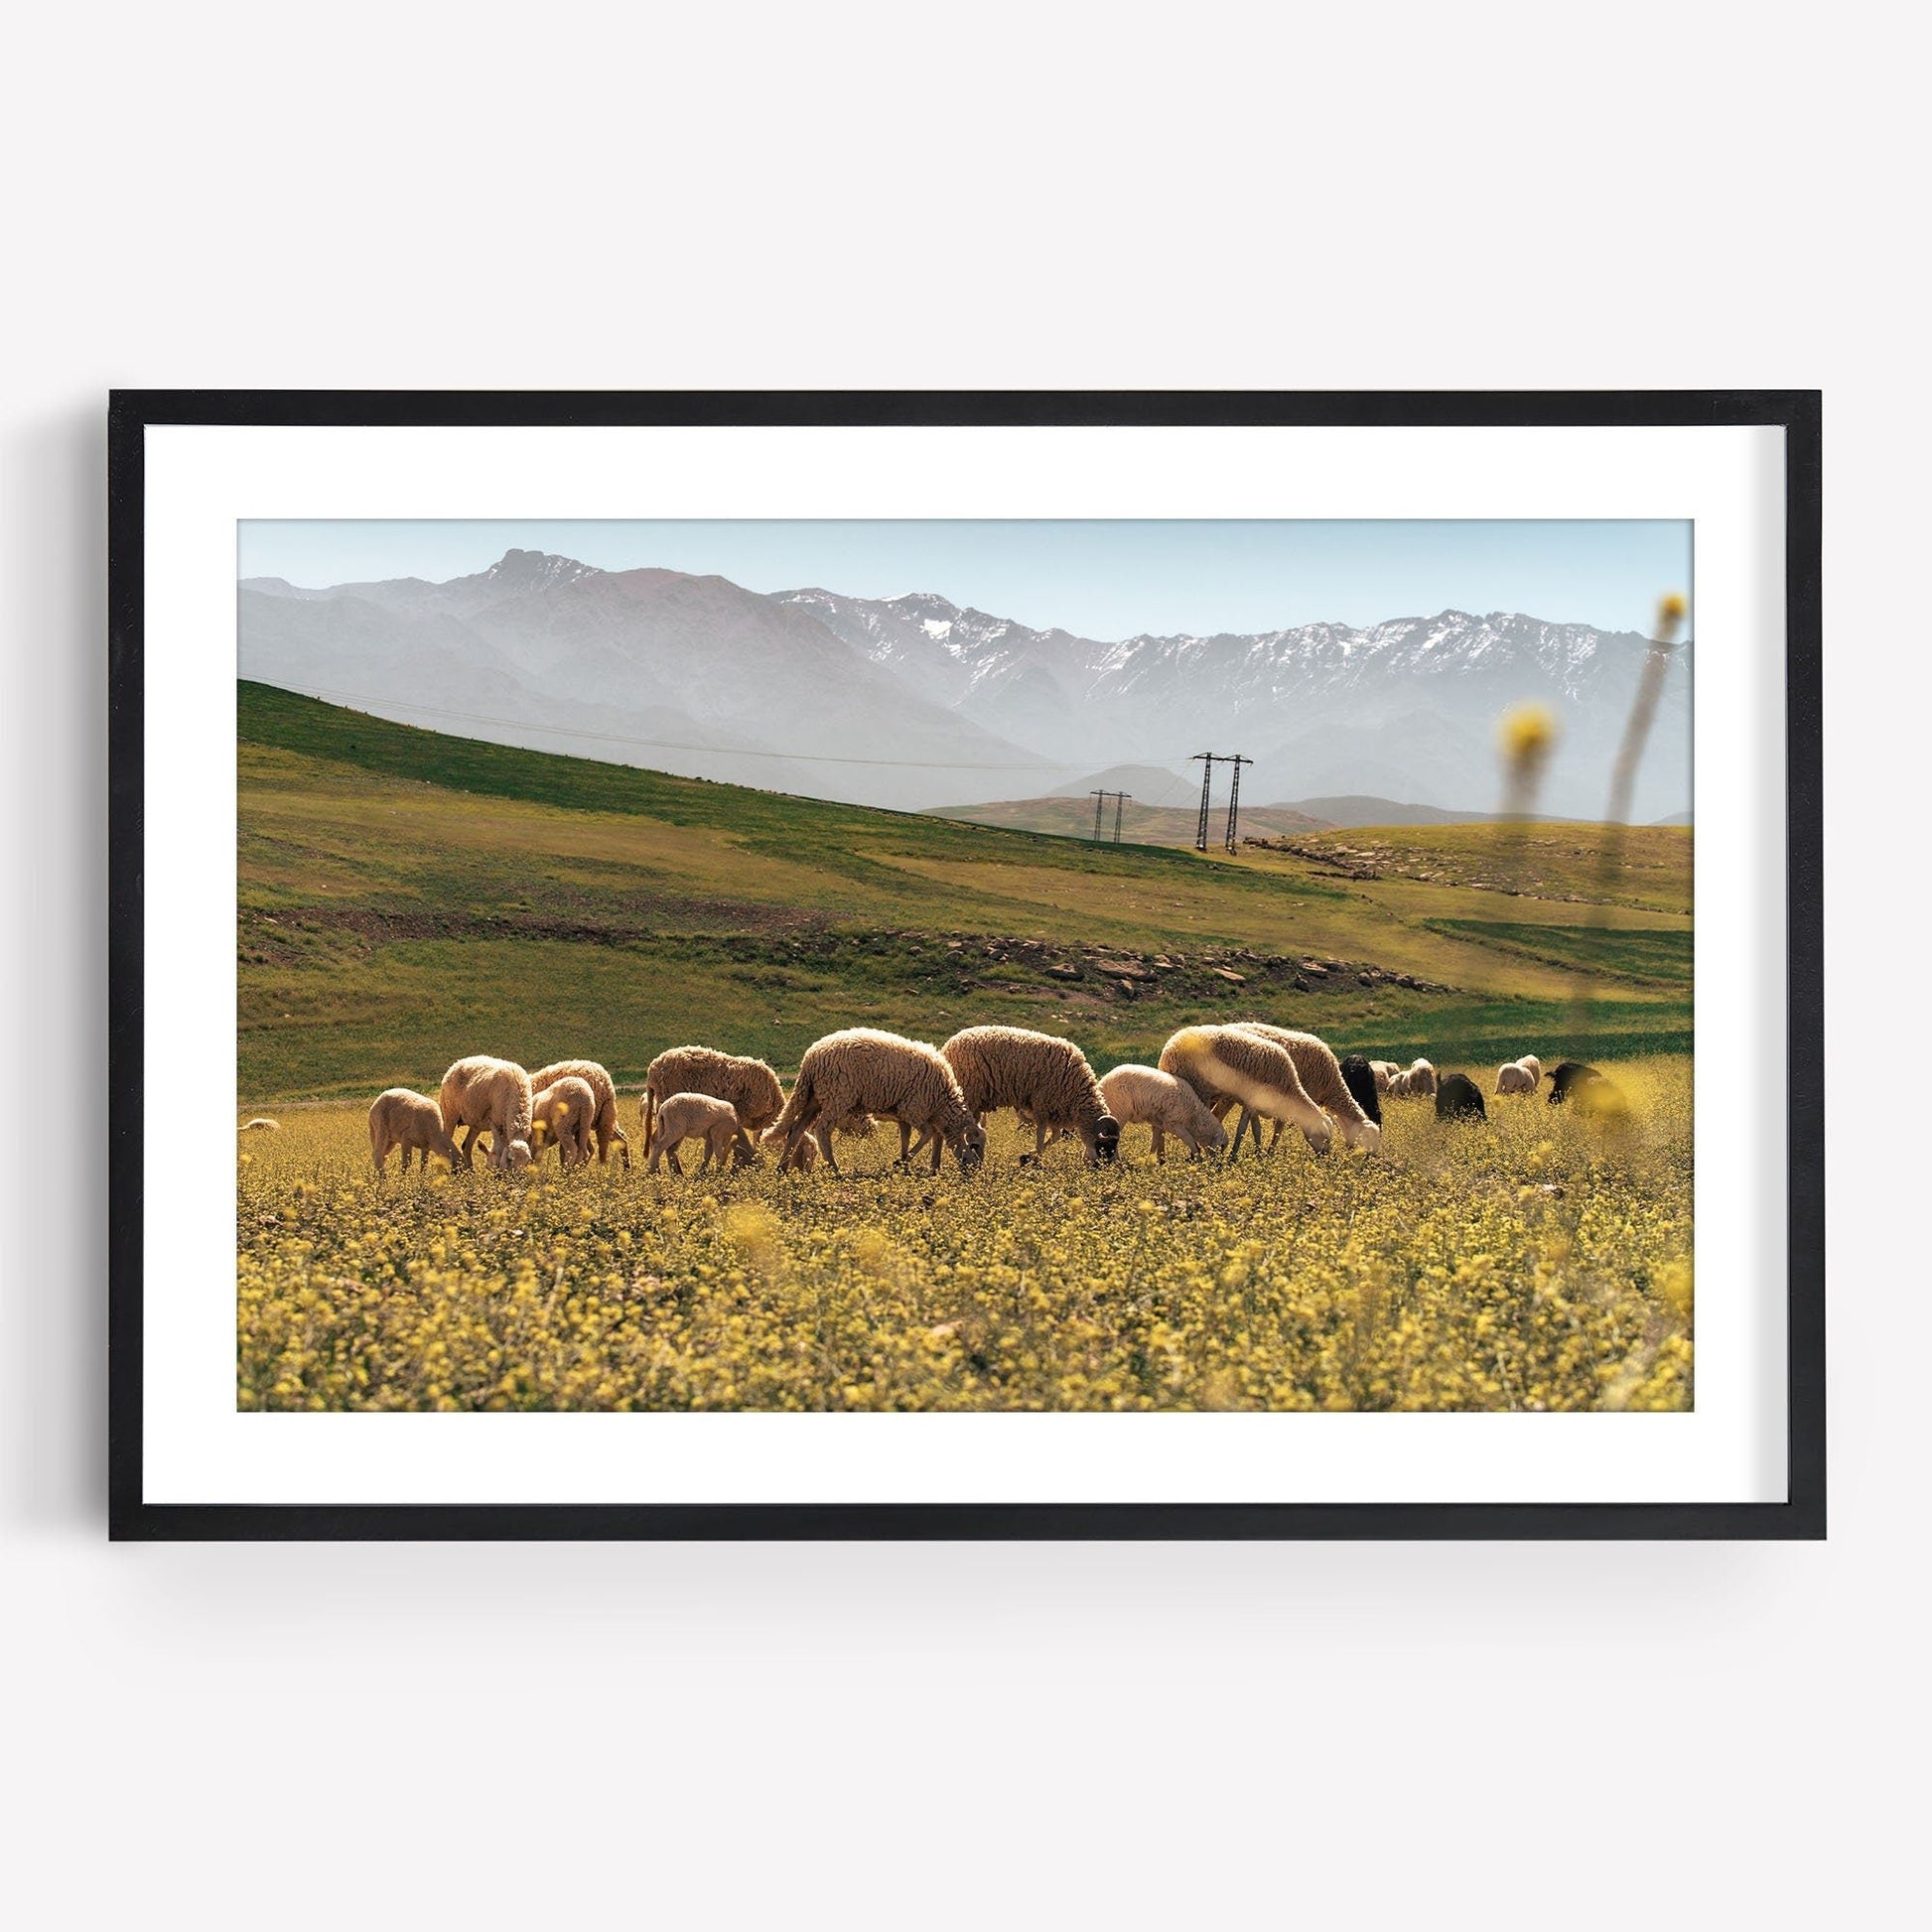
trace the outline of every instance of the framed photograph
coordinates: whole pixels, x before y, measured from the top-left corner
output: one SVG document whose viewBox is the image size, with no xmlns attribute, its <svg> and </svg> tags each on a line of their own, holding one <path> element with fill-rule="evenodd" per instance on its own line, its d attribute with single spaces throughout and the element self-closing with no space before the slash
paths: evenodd
<svg viewBox="0 0 1932 1932">
<path fill-rule="evenodd" d="M 111 1533 L 117 1537 L 1819 1537 L 1825 1533 L 1820 652 L 1821 405 L 1817 393 L 120 393 L 111 398 Z"/>
</svg>

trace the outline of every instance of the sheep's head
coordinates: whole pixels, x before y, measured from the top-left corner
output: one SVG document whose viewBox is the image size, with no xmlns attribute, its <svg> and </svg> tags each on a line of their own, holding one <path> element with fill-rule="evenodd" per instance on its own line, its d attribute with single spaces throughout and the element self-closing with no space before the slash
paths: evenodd
<svg viewBox="0 0 1932 1932">
<path fill-rule="evenodd" d="M 1216 1155 L 1225 1152 L 1228 1144 L 1228 1134 L 1222 1120 L 1209 1111 L 1198 1137 L 1203 1148 Z"/>
<path fill-rule="evenodd" d="M 532 1151 L 529 1143 L 519 1138 L 510 1140 L 507 1147 L 506 1161 L 509 1170 L 516 1173 L 522 1173 L 530 1167 L 532 1162 Z"/>
<path fill-rule="evenodd" d="M 734 1167 L 741 1169 L 759 1164 L 760 1157 L 757 1149 L 740 1136 L 734 1138 L 731 1144 L 731 1156 Z"/>
<path fill-rule="evenodd" d="M 1118 1157 L 1121 1128 L 1119 1122 L 1109 1114 L 1103 1114 L 1095 1125 L 1093 1157 L 1097 1164 L 1111 1163 Z"/>
<path fill-rule="evenodd" d="M 1353 1143 L 1367 1153 L 1375 1153 L 1379 1151 L 1381 1139 L 1381 1127 L 1373 1122 L 1368 1122 L 1357 1128 Z"/>
<path fill-rule="evenodd" d="M 981 1165 L 985 1157 L 987 1138 L 984 1128 L 976 1122 L 969 1120 L 956 1134 L 952 1141 L 956 1157 L 963 1172 L 972 1172 Z"/>
</svg>

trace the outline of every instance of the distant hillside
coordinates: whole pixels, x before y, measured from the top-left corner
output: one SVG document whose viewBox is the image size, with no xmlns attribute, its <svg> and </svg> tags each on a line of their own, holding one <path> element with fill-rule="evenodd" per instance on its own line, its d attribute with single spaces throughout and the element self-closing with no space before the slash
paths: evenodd
<svg viewBox="0 0 1932 1932">
<path fill-rule="evenodd" d="M 1302 813 L 1338 828 L 1373 826 L 1411 826 L 1437 824 L 1479 824 L 1500 822 L 1504 815 L 1494 812 L 1456 809 L 1362 794 L 1298 799 L 1284 806 L 1267 808 Z M 1556 822 L 1553 814 L 1535 814 L 1542 822 Z"/>
<path fill-rule="evenodd" d="M 1089 795 L 1051 795 L 1037 798 L 930 808 L 928 816 L 1091 840 L 1095 825 L 1095 800 Z M 1146 806 L 1132 797 L 1118 810 L 1121 841 L 1150 846 L 1193 848 L 1197 837 L 1198 803 L 1165 807 Z M 1239 816 L 1240 835 L 1277 836 L 1327 829 L 1331 822 L 1286 807 L 1242 807 Z M 1216 799 L 1210 814 L 1210 842 L 1220 846 L 1226 827 L 1225 796 Z M 1111 796 L 1101 809 L 1102 837 L 1110 842 L 1114 838 L 1117 808 Z"/>
</svg>

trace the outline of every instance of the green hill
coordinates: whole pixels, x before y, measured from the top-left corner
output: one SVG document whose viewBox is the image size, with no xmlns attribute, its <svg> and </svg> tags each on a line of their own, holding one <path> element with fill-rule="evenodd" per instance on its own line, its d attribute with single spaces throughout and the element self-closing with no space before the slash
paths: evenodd
<svg viewBox="0 0 1932 1932">
<path fill-rule="evenodd" d="M 395 1082 L 429 1086 L 460 1053 L 494 1050 L 530 1063 L 588 1052 L 631 1082 L 662 1046 L 697 1038 L 792 1066 L 810 1039 L 841 1025 L 876 1024 L 935 1039 L 964 1025 L 1000 1019 L 1071 1035 L 1102 1064 L 1152 1055 L 1181 1020 L 1261 1015 L 1314 1028 L 1342 1047 L 1473 1063 L 1517 1052 L 1678 1050 L 1689 1044 L 1689 830 L 1646 828 L 1613 880 L 1591 888 L 1601 828 L 1564 826 L 1564 892 L 1545 897 L 1534 874 L 1501 905 L 1522 853 L 1486 827 L 1455 827 L 1454 866 L 1429 857 L 1436 828 L 1412 836 L 1401 863 L 1355 878 L 1328 852 L 1245 850 L 1239 857 L 1081 840 L 854 807 L 450 738 L 245 683 L 239 687 L 238 942 L 239 1096 L 248 1102 L 365 1093 Z"/>
</svg>

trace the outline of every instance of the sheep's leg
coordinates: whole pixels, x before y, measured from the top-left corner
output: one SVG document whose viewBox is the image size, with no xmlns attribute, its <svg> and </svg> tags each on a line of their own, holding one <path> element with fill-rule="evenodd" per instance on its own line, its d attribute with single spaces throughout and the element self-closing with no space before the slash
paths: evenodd
<svg viewBox="0 0 1932 1932">
<path fill-rule="evenodd" d="M 374 1170 L 377 1176 L 381 1176 L 389 1148 L 387 1143 L 372 1136 L 372 1144 L 371 1148 Z"/>
<path fill-rule="evenodd" d="M 1042 1157 L 1047 1140 L 1047 1133 L 1045 1128 L 1036 1117 L 1035 1122 L 1035 1157 L 1036 1161 Z"/>
<path fill-rule="evenodd" d="M 678 1154 L 679 1143 L 672 1143 L 663 1149 L 664 1159 L 674 1173 L 682 1177 L 684 1172 Z"/>
<path fill-rule="evenodd" d="M 898 1122 L 899 1150 L 897 1165 L 902 1167 L 908 1165 L 911 1155 L 918 1150 L 912 1147 L 912 1129 L 905 1121 Z M 920 1146 L 923 1147 L 923 1132 L 920 1136 Z"/>
<path fill-rule="evenodd" d="M 1229 1148 L 1228 1161 L 1231 1166 L 1238 1158 L 1244 1134 L 1255 1117 L 1246 1104 L 1242 1103 L 1240 1115 Z M 1259 1136 L 1257 1131 L 1257 1146 L 1259 1146 Z"/>
<path fill-rule="evenodd" d="M 627 1140 L 621 1127 L 614 1121 L 610 1131 L 610 1138 L 619 1147 L 621 1167 L 626 1173 L 630 1168 L 630 1159 Z"/>
<path fill-rule="evenodd" d="M 1165 1140 L 1163 1128 L 1159 1123 L 1152 1123 L 1152 1152 L 1158 1164 L 1165 1165 Z"/>
<path fill-rule="evenodd" d="M 1269 1154 L 1273 1153 L 1279 1144 L 1284 1130 L 1284 1123 L 1276 1120 L 1272 1125 L 1268 1148 Z"/>
</svg>

